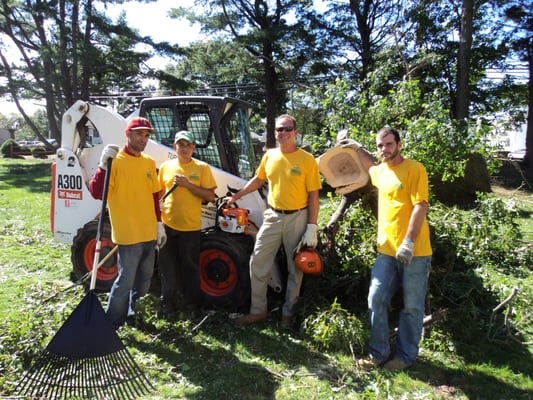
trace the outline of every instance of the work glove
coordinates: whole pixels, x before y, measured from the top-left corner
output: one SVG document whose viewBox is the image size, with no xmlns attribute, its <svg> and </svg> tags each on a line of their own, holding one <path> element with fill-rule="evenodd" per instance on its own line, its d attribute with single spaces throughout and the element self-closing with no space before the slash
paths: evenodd
<svg viewBox="0 0 533 400">
<path fill-rule="evenodd" d="M 396 253 L 396 259 L 401 262 L 405 264 L 410 264 L 413 258 L 414 252 L 414 243 L 412 240 L 405 238 L 402 243 L 398 249 Z"/>
<path fill-rule="evenodd" d="M 338 144 L 343 148 L 353 148 L 356 152 L 359 148 L 363 147 L 362 144 L 359 143 L 352 139 L 342 139 Z"/>
<path fill-rule="evenodd" d="M 315 248 L 318 244 L 317 231 L 317 224 L 307 224 L 306 230 L 303 235 L 295 250 L 295 254 L 299 252 L 302 248 L 307 247 L 311 247 Z"/>
<path fill-rule="evenodd" d="M 109 158 L 116 158 L 117 155 L 119 150 L 119 145 L 110 144 L 106 145 L 102 152 L 98 166 L 103 169 L 106 170 L 107 166 L 107 162 Z"/>
<path fill-rule="evenodd" d="M 157 248 L 161 248 L 166 244 L 167 238 L 166 232 L 163 223 L 164 222 L 158 221 L 157 230 Z"/>
</svg>

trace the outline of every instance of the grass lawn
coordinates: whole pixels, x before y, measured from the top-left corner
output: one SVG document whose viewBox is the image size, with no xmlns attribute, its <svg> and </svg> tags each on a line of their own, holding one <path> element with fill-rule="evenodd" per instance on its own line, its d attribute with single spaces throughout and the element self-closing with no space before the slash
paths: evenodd
<svg viewBox="0 0 533 400">
<path fill-rule="evenodd" d="M 225 310 L 183 311 L 178 319 L 170 321 L 157 318 L 158 298 L 150 294 L 141 303 L 146 317 L 142 328 L 124 327 L 118 332 L 121 339 L 156 389 L 141 399 L 247 399 L 523 399 L 533 399 L 533 343 L 523 343 L 533 338 L 533 317 L 524 312 L 521 330 L 525 334 L 510 337 L 481 330 L 477 321 L 461 318 L 461 310 L 456 310 L 427 330 L 422 343 L 419 361 L 412 368 L 400 373 L 391 373 L 380 369 L 370 372 L 359 371 L 354 363 L 361 351 L 349 347 L 336 351 L 325 350 L 301 330 L 288 332 L 280 329 L 276 318 L 261 325 L 245 328 L 234 326 Z M 8 397 L 34 359 L 48 343 L 86 293 L 82 287 L 73 285 L 70 279 L 70 247 L 53 242 L 49 222 L 50 161 L 0 160 L 0 397 Z M 520 225 L 530 243 L 533 239 L 533 194 L 503 189 L 497 195 L 516 199 L 522 211 Z M 525 271 L 522 278 L 508 277 L 507 287 L 518 286 L 528 294 L 533 290 L 531 271 Z M 483 272 L 479 271 L 477 286 L 471 286 L 471 290 L 485 290 L 495 306 L 502 300 L 492 289 L 483 285 Z M 270 301 L 275 316 L 281 301 L 280 296 L 272 293 Z M 505 330 L 504 320 L 495 319 L 494 332 Z M 306 287 L 304 282 L 301 301 L 306 302 Z M 362 321 L 366 324 L 366 315 L 359 315 Z M 106 301 L 105 295 L 101 295 L 102 304 Z M 490 316 L 480 315 L 480 320 Z"/>
</svg>

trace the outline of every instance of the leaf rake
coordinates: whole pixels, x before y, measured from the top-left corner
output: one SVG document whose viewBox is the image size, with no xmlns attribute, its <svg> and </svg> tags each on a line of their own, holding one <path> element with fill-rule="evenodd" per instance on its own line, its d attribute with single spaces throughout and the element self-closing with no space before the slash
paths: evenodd
<svg viewBox="0 0 533 400">
<path fill-rule="evenodd" d="M 14 390 L 17 395 L 29 397 L 33 399 L 71 399 L 133 399 L 146 394 L 154 389 L 120 339 L 101 305 L 95 292 L 96 276 L 101 244 L 100 238 L 104 219 L 109 181 L 109 173 L 113 159 L 109 159 L 105 179 L 101 211 L 97 234 L 97 241 L 89 291 L 18 383 Z"/>
</svg>

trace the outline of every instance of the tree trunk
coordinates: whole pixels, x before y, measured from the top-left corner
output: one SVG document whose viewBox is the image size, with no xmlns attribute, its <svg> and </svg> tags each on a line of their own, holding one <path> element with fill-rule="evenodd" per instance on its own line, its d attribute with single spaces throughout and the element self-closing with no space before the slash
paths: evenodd
<svg viewBox="0 0 533 400">
<path fill-rule="evenodd" d="M 474 0 L 463 0 L 460 33 L 460 40 L 457 64 L 457 75 L 455 103 L 455 108 L 454 112 L 456 121 L 466 121 L 469 116 L 470 92 L 469 79 L 470 75 L 471 55 L 472 39 L 473 31 L 472 25 L 474 4 Z"/>
<path fill-rule="evenodd" d="M 266 147 L 267 149 L 276 147 L 276 141 L 274 133 L 275 127 L 275 120 L 277 112 L 278 100 L 277 92 L 278 88 L 278 79 L 276 71 L 272 61 L 273 53 L 271 49 L 272 47 L 270 43 L 265 44 L 263 49 L 264 77 L 265 90 L 266 120 Z"/>
<path fill-rule="evenodd" d="M 528 176 L 533 177 L 533 108 L 533 39 L 530 39 L 527 49 L 527 56 L 529 73 L 528 84 L 528 113 L 527 117 L 526 140 L 526 156 L 525 161 L 528 171 Z"/>
</svg>

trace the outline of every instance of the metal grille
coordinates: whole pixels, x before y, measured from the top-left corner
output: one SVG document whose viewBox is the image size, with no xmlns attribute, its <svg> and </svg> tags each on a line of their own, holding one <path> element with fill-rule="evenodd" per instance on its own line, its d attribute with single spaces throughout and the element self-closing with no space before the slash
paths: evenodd
<svg viewBox="0 0 533 400">
<path fill-rule="evenodd" d="M 228 158 L 234 160 L 240 177 L 246 179 L 250 179 L 255 173 L 256 160 L 252 142 L 249 133 L 249 127 L 245 125 L 248 119 L 240 113 L 245 113 L 245 110 L 239 110 L 239 112 L 235 113 L 228 122 L 227 127 L 227 135 L 230 141 L 223 147 L 232 153 Z"/>
<path fill-rule="evenodd" d="M 210 114 L 207 106 L 195 104 L 191 105 L 179 105 L 176 109 L 165 107 L 154 107 L 146 110 L 146 114 L 155 129 L 152 139 L 158 142 L 166 145 L 172 147 L 174 139 L 176 133 L 182 130 L 187 130 L 193 133 L 196 143 L 196 150 L 194 157 L 219 168 L 222 168 L 221 161 L 216 146 Z"/>
</svg>

